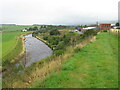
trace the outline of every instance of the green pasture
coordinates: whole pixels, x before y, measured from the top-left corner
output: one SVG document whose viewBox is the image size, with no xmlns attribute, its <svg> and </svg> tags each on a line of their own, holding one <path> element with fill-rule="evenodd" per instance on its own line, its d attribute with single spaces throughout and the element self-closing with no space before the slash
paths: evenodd
<svg viewBox="0 0 120 90">
<path fill-rule="evenodd" d="M 115 36 L 108 34 L 110 33 L 104 32 L 102 33 L 97 35 L 97 39 L 96 41 L 89 44 L 75 53 L 62 64 L 61 71 L 52 73 L 51 75 L 42 81 L 37 80 L 33 87 L 37 87 L 54 88 L 117 88 L 118 86 L 118 38 Z"/>
<path fill-rule="evenodd" d="M 2 58 L 3 64 L 5 61 L 9 61 L 10 60 L 19 53 L 21 52 L 22 48 L 22 39 L 21 39 L 17 36 L 23 32 L 3 32 L 2 35 Z"/>
<path fill-rule="evenodd" d="M 9 54 L 9 50 L 10 51 L 15 47 L 17 39 L 17 35 L 18 35 L 22 32 L 3 32 L 2 35 L 2 56 L 5 56 L 8 52 Z"/>
<path fill-rule="evenodd" d="M 16 25 L 14 26 L 2 26 L 2 30 L 5 31 L 20 31 L 24 29 L 24 28 L 28 28 L 33 26 L 28 26 L 20 25 Z"/>
</svg>

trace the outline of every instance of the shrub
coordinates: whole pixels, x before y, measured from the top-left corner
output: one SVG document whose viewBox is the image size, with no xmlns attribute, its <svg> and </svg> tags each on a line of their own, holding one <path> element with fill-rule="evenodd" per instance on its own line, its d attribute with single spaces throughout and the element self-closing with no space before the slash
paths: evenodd
<svg viewBox="0 0 120 90">
<path fill-rule="evenodd" d="M 60 35 L 60 32 L 56 29 L 50 31 L 50 35 Z"/>
<path fill-rule="evenodd" d="M 62 42 L 58 42 L 60 43 L 56 46 L 56 50 L 64 49 L 65 48 L 64 44 L 65 45 L 63 41 Z"/>
<path fill-rule="evenodd" d="M 116 26 L 119 26 L 120 25 L 117 21 Z"/>
<path fill-rule="evenodd" d="M 118 29 L 120 29 L 120 27 L 115 28 Z"/>
<path fill-rule="evenodd" d="M 103 30 L 103 32 L 107 32 L 107 30 Z"/>
<path fill-rule="evenodd" d="M 34 26 L 36 27 L 33 27 L 33 30 L 38 30 L 38 27 Z"/>
<path fill-rule="evenodd" d="M 55 49 L 54 54 L 58 56 L 64 54 L 64 50 L 56 50 Z"/>
<path fill-rule="evenodd" d="M 43 36 L 44 41 L 45 40 L 48 40 L 48 36 Z"/>
<path fill-rule="evenodd" d="M 85 30 L 84 35 L 87 36 L 96 35 L 97 33 L 98 32 L 92 29 L 90 29 L 86 31 Z"/>
<path fill-rule="evenodd" d="M 81 48 L 77 47 L 75 50 L 75 52 L 77 52 L 81 51 Z"/>
<path fill-rule="evenodd" d="M 39 32 L 34 32 L 33 31 L 32 36 L 36 36 L 38 33 Z"/>
</svg>

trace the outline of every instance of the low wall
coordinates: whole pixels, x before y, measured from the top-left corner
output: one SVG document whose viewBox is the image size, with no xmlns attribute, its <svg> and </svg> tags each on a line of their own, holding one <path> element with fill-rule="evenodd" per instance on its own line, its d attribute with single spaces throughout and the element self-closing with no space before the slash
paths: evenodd
<svg viewBox="0 0 120 90">
<path fill-rule="evenodd" d="M 110 29 L 109 32 L 111 34 L 116 35 L 120 37 L 120 29 Z"/>
</svg>

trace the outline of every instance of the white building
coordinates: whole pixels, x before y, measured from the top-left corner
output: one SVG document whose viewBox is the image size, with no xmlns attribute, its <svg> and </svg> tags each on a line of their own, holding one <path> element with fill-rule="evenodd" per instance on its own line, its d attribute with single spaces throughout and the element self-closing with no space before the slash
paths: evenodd
<svg viewBox="0 0 120 90">
<path fill-rule="evenodd" d="M 83 28 L 83 30 L 95 29 L 97 28 L 95 27 L 85 27 L 87 28 Z"/>
<path fill-rule="evenodd" d="M 24 29 L 23 28 L 22 32 L 26 32 L 28 30 Z"/>
</svg>

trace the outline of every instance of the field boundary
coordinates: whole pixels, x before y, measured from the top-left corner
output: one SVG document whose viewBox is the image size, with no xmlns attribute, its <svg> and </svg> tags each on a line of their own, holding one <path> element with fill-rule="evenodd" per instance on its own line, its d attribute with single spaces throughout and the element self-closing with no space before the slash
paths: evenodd
<svg viewBox="0 0 120 90">
<path fill-rule="evenodd" d="M 119 37 L 120 37 L 120 29 L 110 29 L 108 32 L 113 35 L 115 35 Z"/>
<path fill-rule="evenodd" d="M 12 59 L 18 60 L 24 55 L 26 51 L 24 42 L 25 38 L 24 36 L 32 33 L 30 31 L 29 33 L 25 33 L 20 35 L 19 38 L 23 39 L 22 40 L 22 51 L 14 58 Z"/>
</svg>

